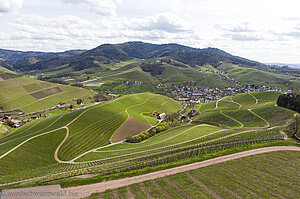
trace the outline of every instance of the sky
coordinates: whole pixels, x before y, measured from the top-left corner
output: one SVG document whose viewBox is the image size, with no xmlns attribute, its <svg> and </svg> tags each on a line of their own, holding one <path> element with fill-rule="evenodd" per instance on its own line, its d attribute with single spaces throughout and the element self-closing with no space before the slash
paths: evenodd
<svg viewBox="0 0 300 199">
<path fill-rule="evenodd" d="M 235 55 L 266 63 L 300 63 L 300 0 L 294 0 L 160 0 L 0 0 L 0 48 L 7 49 L 29 51 L 41 51 L 54 52 L 76 49 L 90 49 L 105 43 L 121 43 L 129 41 L 140 41 L 158 44 L 167 43 L 177 43 L 198 48 L 215 47 Z"/>
</svg>

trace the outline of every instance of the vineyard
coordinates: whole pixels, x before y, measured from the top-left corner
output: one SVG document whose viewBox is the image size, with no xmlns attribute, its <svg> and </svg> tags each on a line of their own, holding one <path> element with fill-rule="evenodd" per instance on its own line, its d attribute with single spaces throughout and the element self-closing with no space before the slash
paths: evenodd
<svg viewBox="0 0 300 199">
<path fill-rule="evenodd" d="M 109 145 L 108 142 L 116 131 L 130 116 L 149 124 L 154 125 L 158 122 L 149 116 L 152 111 L 171 113 L 180 110 L 181 105 L 169 98 L 149 93 L 127 95 L 99 105 L 85 109 L 32 122 L 18 129 L 12 134 L 0 139 L 0 189 L 19 186 L 31 186 L 56 180 L 68 178 L 79 175 L 92 174 L 102 176 L 160 165 L 198 157 L 208 154 L 213 154 L 219 151 L 253 145 L 257 143 L 274 142 L 285 139 L 279 129 L 283 123 L 282 118 L 287 119 L 293 117 L 294 112 L 274 106 L 277 93 L 261 92 L 263 93 L 242 94 L 224 98 L 220 100 L 203 105 L 199 108 L 200 113 L 196 118 L 192 118 L 193 122 L 173 128 L 149 138 L 139 143 L 116 143 Z"/>
<path fill-rule="evenodd" d="M 52 84 L 54 83 L 44 82 L 26 77 L 24 77 L 10 73 L 4 73 L 0 71 L 0 75 L 4 80 L 0 82 L 0 103 L 6 111 L 17 110 L 21 110 L 27 113 L 32 113 L 48 109 L 53 107 L 59 104 L 57 103 L 70 101 L 76 98 L 89 97 L 94 93 L 86 89 L 71 86 Z"/>
<path fill-rule="evenodd" d="M 102 193 L 94 194 L 89 199 L 98 198 L 112 198 L 116 196 L 122 198 L 130 198 L 130 196 L 137 198 L 299 198 L 299 182 L 294 176 L 300 165 L 299 163 L 300 153 L 292 151 L 284 151 L 280 152 L 274 152 L 247 157 L 218 164 L 161 178 L 111 190 L 106 191 Z M 292 160 L 288 159 L 292 156 Z"/>
</svg>

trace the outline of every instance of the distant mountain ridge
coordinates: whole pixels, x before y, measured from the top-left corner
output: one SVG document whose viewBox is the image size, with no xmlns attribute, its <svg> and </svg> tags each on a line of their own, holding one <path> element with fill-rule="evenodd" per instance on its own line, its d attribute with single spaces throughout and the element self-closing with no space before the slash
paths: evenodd
<svg viewBox="0 0 300 199">
<path fill-rule="evenodd" d="M 95 62 L 106 63 L 111 63 L 128 60 L 136 58 L 141 59 L 148 59 L 162 57 L 168 57 L 192 66 L 208 64 L 217 67 L 223 61 L 229 62 L 235 64 L 239 64 L 251 67 L 265 68 L 265 65 L 258 62 L 235 56 L 216 48 L 207 48 L 201 49 L 180 45 L 175 43 L 165 44 L 153 44 L 141 42 L 128 42 L 120 44 L 104 44 L 90 50 L 80 50 L 68 51 L 60 53 L 27 52 L 3 50 L 0 49 L 0 57 L 5 59 L 5 63 L 11 66 L 11 68 L 23 71 L 34 70 L 38 70 L 50 68 L 68 64 L 68 65 L 76 70 L 80 70 L 98 66 Z"/>
</svg>

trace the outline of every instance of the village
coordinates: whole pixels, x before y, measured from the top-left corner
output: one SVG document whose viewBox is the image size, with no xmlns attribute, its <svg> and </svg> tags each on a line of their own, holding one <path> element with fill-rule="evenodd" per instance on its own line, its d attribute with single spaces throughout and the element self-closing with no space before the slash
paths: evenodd
<svg viewBox="0 0 300 199">
<path fill-rule="evenodd" d="M 224 97 L 234 95 L 234 94 L 252 92 L 268 91 L 291 92 L 290 90 L 284 91 L 275 87 L 265 86 L 259 86 L 252 84 L 247 84 L 241 88 L 228 87 L 226 88 L 211 88 L 207 87 L 201 88 L 194 86 L 185 86 L 175 85 L 168 83 L 163 84 L 159 84 L 154 88 L 164 89 L 165 94 L 172 96 L 176 100 L 183 104 L 190 102 L 194 104 L 204 103 L 208 103 L 212 101 L 220 99 Z M 40 114 L 39 117 L 35 116 L 30 117 L 25 119 L 19 120 L 13 118 L 9 115 L 5 115 L 1 120 L 3 123 L 8 125 L 14 128 L 17 128 L 27 123 L 37 119 L 53 116 L 50 112 L 49 114 Z M 60 103 L 56 107 L 51 108 L 54 109 L 65 107 L 66 103 Z M 117 98 L 117 95 L 109 93 L 105 95 L 107 95 L 113 99 Z M 142 82 L 135 81 L 134 84 L 141 84 Z M 73 110 L 77 110 L 80 108 L 76 108 Z M 83 103 L 79 105 L 84 105 Z M 123 82 L 126 83 L 128 82 Z"/>
<path fill-rule="evenodd" d="M 224 97 L 229 96 L 240 93 L 254 92 L 267 91 L 290 92 L 292 90 L 284 91 L 275 87 L 265 86 L 259 86 L 252 84 L 247 84 L 241 88 L 228 87 L 224 88 L 211 88 L 207 87 L 201 88 L 194 86 L 182 86 L 174 85 L 166 83 L 162 85 L 160 84 L 154 88 L 165 88 L 165 92 L 170 95 L 174 97 L 176 100 L 181 101 L 192 101 L 198 103 L 206 103 L 223 98 Z"/>
<path fill-rule="evenodd" d="M 53 116 L 52 115 L 51 113 L 48 114 L 40 115 L 40 117 L 32 116 L 32 117 L 20 120 L 14 119 L 10 116 L 8 115 L 4 115 L 4 116 L 1 121 L 5 124 L 9 125 L 10 127 L 17 128 L 27 123 L 37 119 Z"/>
</svg>

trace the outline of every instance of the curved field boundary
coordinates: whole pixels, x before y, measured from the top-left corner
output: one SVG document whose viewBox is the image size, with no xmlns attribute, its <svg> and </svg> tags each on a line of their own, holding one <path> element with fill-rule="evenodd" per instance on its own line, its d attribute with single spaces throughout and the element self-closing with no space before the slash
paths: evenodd
<svg viewBox="0 0 300 199">
<path fill-rule="evenodd" d="M 267 127 L 270 127 L 271 126 L 269 122 L 259 115 L 254 112 L 250 109 L 247 110 L 257 117 L 263 120 L 267 125 Z"/>
<path fill-rule="evenodd" d="M 3 184 L 0 184 L 0 188 L 2 186 L 10 185 L 18 183 L 28 182 L 29 181 L 42 179 L 46 177 L 48 177 L 48 174 L 47 176 L 43 176 L 27 179 L 19 181 L 12 182 Z M 66 174 L 71 172 L 78 171 L 77 169 L 75 170 L 68 171 L 57 173 L 54 175 Z M 229 137 L 233 136 L 233 135 L 229 135 L 227 136 L 223 136 L 225 137 L 215 139 L 213 140 L 207 141 L 207 143 L 211 142 L 212 141 L 217 140 L 215 141 L 219 140 Z M 248 130 L 250 131 L 239 132 L 235 134 L 234 135 L 236 135 L 252 131 L 254 130 Z M 118 163 L 128 161 L 126 160 L 120 160 L 122 161 L 118 161 Z M 103 164 L 106 165 L 115 164 L 113 163 L 109 163 L 107 164 Z M 211 134 L 212 134 L 217 132 L 212 132 Z M 220 131 L 224 131 L 225 129 L 221 130 Z M 90 168 L 94 167 L 93 165 L 92 167 L 88 167 Z M 275 128 L 277 127 L 273 127 L 271 128 Z M 111 158 L 107 158 L 105 159 L 109 159 Z M 146 154 L 145 158 L 147 156 Z M 140 153 L 142 152 L 137 152 Z M 218 130 L 217 133 L 218 132 L 219 132 Z M 206 134 L 205 136 L 207 136 Z M 151 151 L 150 149 L 149 151 Z M 103 160 L 105 160 L 104 158 Z"/>
<path fill-rule="evenodd" d="M 66 125 L 50 131 L 34 136 L 30 138 L 29 138 L 18 145 L 1 156 L 0 155 L 0 159 L 1 159 L 7 155 L 21 146 L 31 140 L 40 136 L 48 134 L 64 128 L 67 128 L 68 130 L 68 126 L 78 119 L 80 116 L 89 110 L 93 109 L 99 106 L 95 106 L 95 107 L 88 109 L 84 111 L 75 118 L 70 122 Z M 49 127 L 57 121 L 60 117 L 59 118 L 50 124 L 50 125 L 43 129 L 41 131 Z M 64 140 L 67 139 L 68 135 L 67 137 L 66 136 Z M 112 102 L 111 101 L 109 102 L 108 103 Z M 113 101 L 115 100 L 111 100 Z M 106 102 L 105 104 L 107 104 Z"/>
<path fill-rule="evenodd" d="M 228 155 L 223 156 L 203 161 L 169 169 L 159 171 L 147 174 L 116 180 L 109 181 L 98 183 L 88 185 L 84 185 L 75 187 L 71 187 L 63 189 L 64 191 L 78 193 L 77 197 L 73 198 L 82 198 L 90 196 L 92 193 L 96 193 L 103 192 L 109 189 L 114 189 L 127 186 L 138 183 L 159 178 L 161 178 L 179 173 L 197 169 L 220 163 L 255 155 L 272 152 L 281 151 L 300 151 L 300 147 L 288 146 L 278 146 L 274 147 L 270 147 L 255 149 L 250 150 Z"/>
<path fill-rule="evenodd" d="M 190 128 L 181 132 L 181 133 L 175 135 L 166 139 L 161 141 L 162 142 L 164 142 L 172 138 L 177 137 L 177 136 L 182 134 L 192 129 L 203 126 L 211 126 L 213 125 L 203 124 L 199 124 L 201 125 L 197 125 Z M 199 139 L 206 136 L 219 132 L 220 131 L 217 131 L 210 133 L 206 135 L 196 138 L 192 140 L 185 141 L 180 143 L 175 144 L 178 145 L 176 144 L 181 144 L 183 143 L 192 141 L 196 139 Z M 138 149 L 147 147 L 157 144 L 155 143 L 156 144 L 146 145 L 148 146 L 134 147 L 130 148 L 122 149 L 123 151 L 127 150 Z M 103 151 L 95 151 L 98 152 L 112 152 L 119 151 L 119 149 L 115 150 Z M 143 143 L 147 142 L 149 140 L 145 140 Z M 227 129 L 222 129 L 221 131 L 225 130 L 229 130 Z M 160 148 L 164 148 L 165 146 L 164 147 L 160 147 Z M 171 144 L 170 146 L 172 146 Z"/>
<path fill-rule="evenodd" d="M 55 124 L 55 122 L 59 120 L 63 115 L 62 115 L 59 117 L 54 121 L 44 128 L 40 130 L 39 131 L 39 132 L 44 130 L 50 127 L 54 124 Z M 24 136 L 15 138 L 8 141 L 0 144 L 1 145 L 2 145 L 9 142 L 16 141 L 14 140 L 19 139 L 25 137 L 26 137 L 26 135 Z M 37 123 L 31 126 L 31 127 L 26 130 L 27 131 L 31 129 L 37 125 L 39 124 L 40 120 L 36 122 Z M 26 124 L 24 125 L 26 125 L 30 124 L 28 123 Z M 4 138 L 6 138 L 5 136 Z"/>
<path fill-rule="evenodd" d="M 237 104 L 238 106 L 239 104 L 239 109 L 240 107 L 241 109 L 242 105 L 232 100 L 223 100 L 221 101 L 225 101 Z"/>
<path fill-rule="evenodd" d="M 131 153 L 107 158 L 95 160 L 80 162 L 73 162 L 73 164 L 78 164 L 96 162 L 103 161 L 118 158 L 123 158 L 127 156 L 135 155 L 143 153 L 157 150 L 169 147 L 177 146 L 183 143 L 178 143 L 178 144 L 162 147 L 157 148 L 148 150 Z M 251 130 L 243 131 L 232 134 L 218 138 L 217 138 L 203 142 L 200 143 L 202 144 L 206 144 L 221 140 L 238 135 L 250 132 L 257 131 L 257 129 L 253 129 Z M 128 161 L 128 159 L 124 159 L 119 161 L 111 163 L 107 163 L 106 165 L 119 163 Z M 173 151 L 174 149 L 170 149 L 163 152 L 168 152 Z M 144 156 L 139 156 L 139 158 L 147 157 L 149 155 L 142 155 Z M 158 152 L 150 154 L 153 155 L 159 154 L 162 152 Z M 221 130 L 216 132 L 210 133 L 212 134 L 223 131 L 225 130 Z M 176 149 L 175 150 L 179 149 L 184 148 L 186 147 L 180 147 Z M 269 129 L 272 129 L 277 128 L 275 127 L 271 128 Z M 206 134 L 205 136 L 201 136 L 203 137 L 207 136 Z M 198 137 L 197 139 L 199 139 Z M 95 152 L 97 152 L 96 150 Z"/>
<path fill-rule="evenodd" d="M 243 128 L 244 126 L 245 125 L 241 122 L 232 117 L 227 115 L 221 111 L 220 110 L 220 114 L 238 123 L 241 125 L 239 128 Z"/>
<path fill-rule="evenodd" d="M 41 134 L 34 136 L 24 141 L 12 149 L 7 152 L 1 156 L 0 155 L 0 159 L 1 159 L 10 153 L 13 152 L 13 151 L 21 146 L 31 140 L 38 137 L 51 133 L 64 128 L 66 127 L 61 127 Z"/>
<path fill-rule="evenodd" d="M 69 130 L 68 126 L 72 124 L 74 122 L 84 114 L 89 111 L 104 105 L 109 104 L 121 98 L 117 98 L 117 99 L 109 101 L 109 102 L 101 104 L 102 105 L 92 107 L 85 110 L 76 117 L 74 119 L 64 126 L 60 127 L 50 131 L 42 133 L 43 134 L 36 135 L 30 138 L 29 138 L 13 148 L 7 152 L 3 154 L 0 158 L 1 159 L 21 146 L 26 143 L 33 139 L 38 137 L 44 135 L 54 132 L 61 129 L 67 129 L 67 133 L 66 136 L 59 146 L 58 146 L 54 155 L 55 160 L 59 162 L 60 163 L 72 163 L 72 159 L 71 161 L 63 161 L 59 160 L 58 156 L 58 152 L 61 147 L 65 141 L 66 141 L 69 136 Z M 129 115 L 127 111 L 127 109 L 132 107 L 146 103 L 149 99 L 148 97 L 143 103 L 137 104 L 131 106 L 126 108 L 125 112 Z M 41 130 L 41 131 L 45 129 L 50 127 L 53 124 L 59 119 L 62 117 L 63 116 L 59 117 L 53 122 L 48 126 Z M 0 145 L 7 143 L 7 142 L 3 143 Z M 110 146 L 112 145 L 107 145 Z M 92 149 L 95 150 L 97 149 Z"/>
<path fill-rule="evenodd" d="M 231 101 L 234 103 L 238 104 L 239 105 L 239 109 L 243 106 L 241 104 L 237 102 L 232 99 L 232 96 L 230 96 Z"/>
<path fill-rule="evenodd" d="M 175 147 L 182 144 L 194 141 L 195 140 L 200 139 L 213 134 L 228 130 L 230 129 L 221 129 L 223 130 L 216 131 L 200 137 L 190 140 L 175 144 L 167 146 L 160 147 L 151 149 L 148 150 L 135 152 L 121 155 L 107 158 L 94 160 L 81 162 L 73 162 L 73 164 L 87 163 L 103 161 L 118 158 L 122 158 L 128 156 L 135 155 L 147 152 L 156 151 L 156 150 Z M 228 135 L 210 140 L 203 142 L 200 143 L 202 144 L 206 144 L 217 141 L 221 140 L 238 135 L 250 132 L 257 131 L 261 129 L 264 129 L 264 127 L 260 128 L 261 127 L 256 127 L 258 128 L 242 131 Z M 110 151 L 92 151 L 98 153 L 112 152 Z M 122 160 L 120 161 L 115 162 L 112 164 L 123 162 L 128 160 Z M 279 127 L 277 126 L 273 127 L 268 129 L 269 130 Z M 158 154 L 161 152 L 155 152 L 157 153 L 153 153 L 152 155 Z M 165 151 L 165 152 L 174 150 L 172 149 L 168 150 Z M 180 147 L 176 149 L 184 148 L 186 147 Z M 145 155 L 143 156 L 139 156 L 142 157 L 147 156 L 149 155 Z M 112 163 L 107 163 L 110 164 Z"/>
<path fill-rule="evenodd" d="M 122 143 L 124 141 L 122 141 L 108 145 L 96 148 L 83 153 L 83 154 L 80 155 L 76 157 L 69 161 L 60 161 L 60 163 L 72 163 L 79 158 L 91 152 L 95 152 L 96 150 L 104 148 L 115 145 L 116 144 Z M 136 106 L 141 105 L 147 103 L 147 101 L 151 98 L 147 98 L 146 100 L 145 98 L 145 101 L 139 104 L 137 104 L 130 106 L 125 109 L 125 113 L 127 114 L 127 118 L 122 124 L 120 127 L 124 124 L 130 115 L 128 112 L 128 109 L 133 107 Z M 151 125 L 150 122 L 149 124 Z"/>
<path fill-rule="evenodd" d="M 66 136 L 65 137 L 56 149 L 54 156 L 55 160 L 60 163 L 64 163 L 64 161 L 62 161 L 58 158 L 58 154 L 59 150 L 64 143 L 67 139 L 69 135 L 69 128 L 65 126 L 66 127 L 61 127 L 66 129 Z"/>
<path fill-rule="evenodd" d="M 219 100 L 220 101 L 224 98 L 222 98 L 216 101 L 216 105 L 215 109 L 219 108 L 218 107 Z"/>
<path fill-rule="evenodd" d="M 249 92 L 248 93 L 249 95 L 253 97 L 256 101 L 255 105 L 256 103 L 256 106 L 259 102 L 257 98 Z"/>
</svg>

